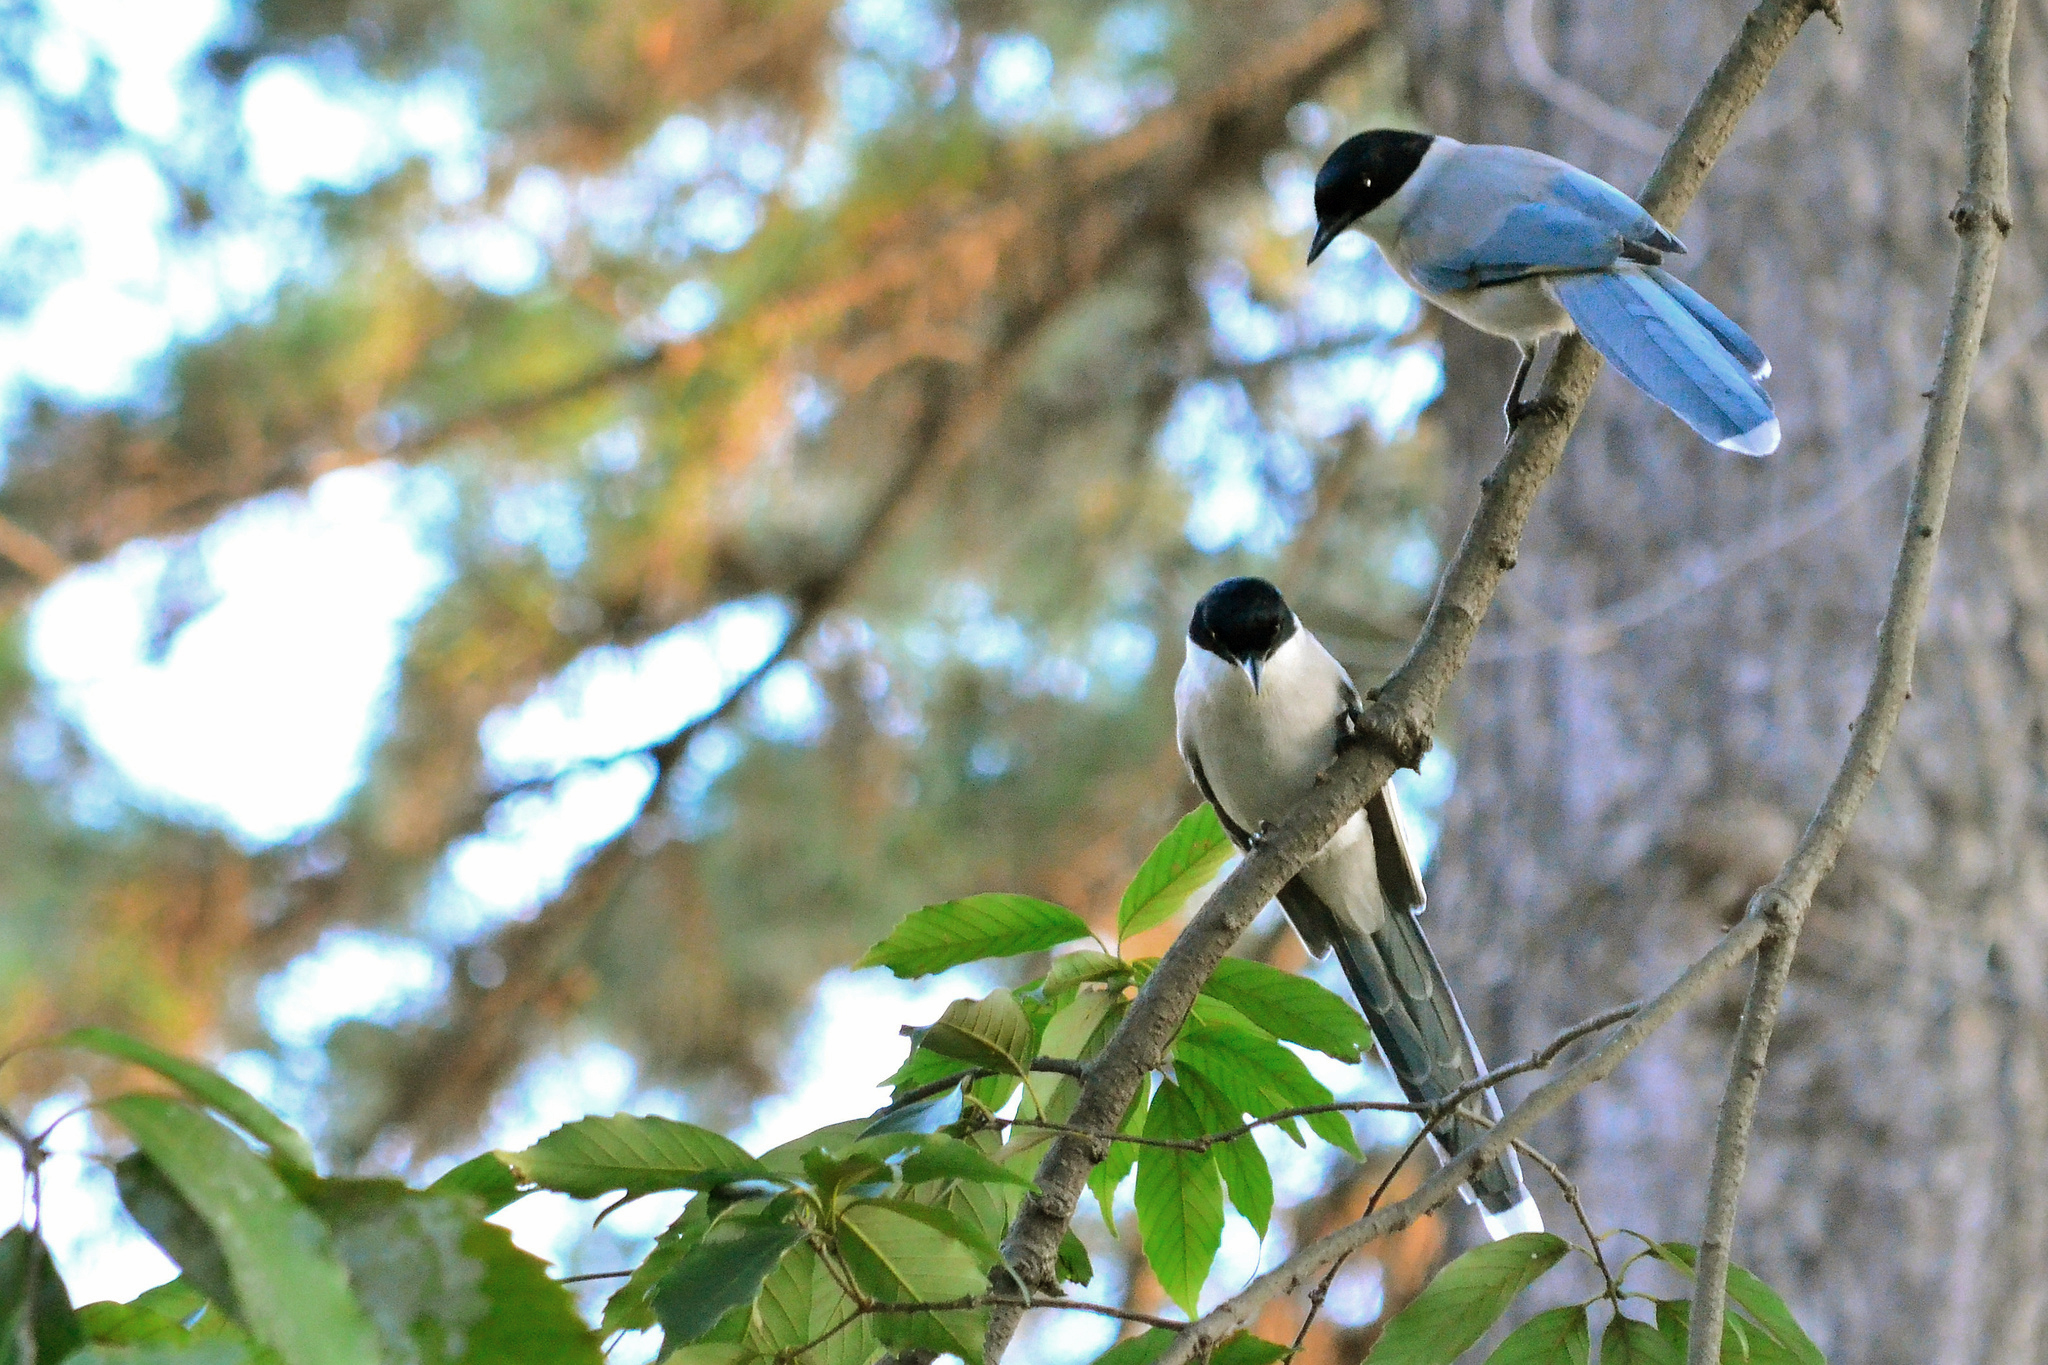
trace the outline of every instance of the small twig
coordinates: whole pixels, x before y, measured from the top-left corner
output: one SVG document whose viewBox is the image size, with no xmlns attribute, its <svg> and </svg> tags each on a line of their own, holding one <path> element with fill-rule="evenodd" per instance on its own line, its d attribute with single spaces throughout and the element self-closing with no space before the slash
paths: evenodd
<svg viewBox="0 0 2048 1365">
<path fill-rule="evenodd" d="M 556 1283 L 567 1284 L 609 1279 L 630 1278 L 635 1272 L 631 1270 L 621 1270 L 608 1272 L 592 1272 L 559 1277 Z"/>
<path fill-rule="evenodd" d="M 1583 1206 L 1577 1187 L 1559 1167 L 1528 1142 L 1517 1139 L 1513 1147 L 1544 1170 L 1558 1187 L 1586 1236 L 1590 1253 L 1605 1282 L 1605 1295 L 1619 1310 L 1621 1299 L 1619 1285 L 1604 1256 L 1600 1237 L 1593 1228 Z"/>
<path fill-rule="evenodd" d="M 1324 1305 L 1336 1278 L 1349 1257 L 1349 1253 L 1334 1260 L 1327 1272 L 1310 1293 L 1303 1320 L 1288 1350 L 1286 1359 L 1290 1360 L 1301 1351 L 1307 1336 Z"/>
</svg>

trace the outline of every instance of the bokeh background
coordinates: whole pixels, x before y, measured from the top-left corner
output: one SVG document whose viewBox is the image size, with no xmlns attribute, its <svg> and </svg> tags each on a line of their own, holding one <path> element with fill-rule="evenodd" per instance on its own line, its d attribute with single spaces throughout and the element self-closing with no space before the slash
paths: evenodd
<svg viewBox="0 0 2048 1365">
<path fill-rule="evenodd" d="M 1498 440 L 1512 351 L 1425 313 L 1355 234 L 1305 271 L 1314 166 L 1345 133 L 1388 121 L 1545 148 L 1633 188 L 1740 20 L 1739 5 L 1668 0 L 1221 0 L 12 0 L 0 5 L 0 1046 L 96 1022 L 209 1058 L 311 1133 L 336 1169 L 427 1173 L 591 1111 L 668 1112 L 767 1144 L 875 1106 L 908 1024 L 989 983 L 967 972 L 916 985 L 844 966 L 916 905 L 984 889 L 1028 891 L 1108 922 L 1125 875 L 1195 797 L 1172 754 L 1170 688 L 1192 599 L 1229 572 L 1271 576 L 1367 686 L 1400 659 Z M 1860 692 L 1948 284 L 1967 13 L 1925 0 L 1850 3 L 1845 34 L 1810 25 L 1688 220 L 1685 268 L 1774 354 L 1787 443 L 1769 462 L 1723 456 L 1613 379 L 1604 379 L 1426 764 L 1398 779 L 1428 828 L 1433 935 L 1487 1050 L 1502 1059 L 1656 984 L 1706 945 L 1786 850 L 1831 770 Z M 2015 58 L 2017 208 L 1914 708 L 1881 792 L 1816 914 L 1779 1041 L 1738 1247 L 1841 1361 L 2041 1359 L 2048 1222 L 2048 589 L 2040 172 L 2048 167 L 2047 8 L 2029 4 Z M 1735 986 L 1544 1131 L 1603 1225 L 1692 1238 Z M 60 1126 L 44 1221 L 75 1295 L 123 1298 L 172 1272 L 118 1210 L 87 1116 Z M 1454 1210 L 1346 1270 L 1305 1358 L 1347 1362 L 1470 1225 Z M 1378 1175 L 1278 1144 L 1282 1216 L 1263 1246 L 1234 1220 L 1212 1298 L 1359 1206 Z M 675 1209 L 651 1199 L 590 1230 L 590 1208 L 534 1196 L 504 1215 L 521 1241 L 575 1274 L 625 1265 Z M 57 1119 L 106 1079 L 76 1059 L 28 1051 L 0 1071 L 0 1100 L 34 1124 Z M 1130 1248 L 1090 1221 L 1100 1298 L 1156 1306 Z M 1111 1339 L 1106 1323 L 1055 1321 L 1019 1347 L 1038 1361 L 1082 1359 Z M 1242 949 L 1303 967 L 1294 941 L 1264 920 Z M 1344 1094 L 1375 1094 L 1384 1078 L 1323 1069 Z"/>
</svg>

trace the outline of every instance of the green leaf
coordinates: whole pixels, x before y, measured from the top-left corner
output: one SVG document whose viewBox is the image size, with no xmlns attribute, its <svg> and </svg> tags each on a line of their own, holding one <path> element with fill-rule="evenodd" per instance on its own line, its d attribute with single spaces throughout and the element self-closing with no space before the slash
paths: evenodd
<svg viewBox="0 0 2048 1365">
<path fill-rule="evenodd" d="M 880 1302 L 943 1301 L 975 1295 L 987 1286 L 985 1258 L 959 1237 L 898 1204 L 872 1201 L 851 1205 L 841 1217 L 837 1235 L 839 1248 L 859 1287 Z M 939 1212 L 927 1207 L 925 1213 Z"/>
<path fill-rule="evenodd" d="M 665 1275 L 648 1298 L 668 1343 L 679 1345 L 697 1341 L 717 1325 L 729 1310 L 752 1302 L 785 1253 L 804 1238 L 804 1229 L 796 1224 L 751 1217 L 732 1217 L 715 1224 Z"/>
<path fill-rule="evenodd" d="M 1035 1190 L 1036 1186 L 1029 1177 L 1000 1165 L 970 1143 L 944 1136 L 934 1136 L 909 1154 L 902 1163 L 902 1178 L 905 1185 L 943 1179 L 957 1179 L 986 1183 L 1009 1184 Z"/>
<path fill-rule="evenodd" d="M 1175 1057 L 1198 1069 L 1237 1109 L 1261 1118 L 1288 1109 L 1331 1104 L 1333 1094 L 1312 1076 L 1301 1059 L 1281 1045 L 1246 1028 L 1231 1026 L 1202 1026 L 1186 1030 L 1174 1045 Z M 1305 1117 L 1304 1122 L 1326 1141 L 1355 1157 L 1362 1157 L 1346 1114 L 1332 1112 Z"/>
<path fill-rule="evenodd" d="M 1232 1006 L 1253 1023 L 1278 1038 L 1353 1064 L 1360 1061 L 1373 1040 L 1365 1020 L 1350 1003 L 1315 981 L 1249 959 L 1224 957 L 1201 993 Z"/>
<path fill-rule="evenodd" d="M 280 1177 L 235 1136 L 206 1115 L 176 1101 L 153 1095 L 129 1094 L 107 1102 L 104 1109 L 120 1124 L 210 1230 L 227 1268 L 238 1307 L 235 1315 L 290 1365 L 370 1365 L 380 1357 L 375 1330 L 354 1297 L 324 1226 L 291 1196 Z"/>
<path fill-rule="evenodd" d="M 253 1365 L 254 1358 L 248 1345 L 230 1338 L 191 1340 L 181 1344 L 100 1345 L 91 1347 L 64 1357 L 62 1365 Z"/>
<path fill-rule="evenodd" d="M 1251 1135 L 1246 1134 L 1211 1149 L 1231 1201 L 1263 1240 L 1267 1232 L 1273 1204 L 1273 1189 L 1269 1164 Z M 1182 1090 L 1195 1107 L 1204 1133 L 1215 1134 L 1240 1126 L 1242 1119 L 1222 1094 L 1196 1068 L 1183 1062 L 1176 1071 Z"/>
<path fill-rule="evenodd" d="M 741 1179 L 771 1179 L 772 1172 L 738 1145 L 710 1130 L 662 1117 L 615 1115 L 587 1118 L 561 1126 L 524 1151 L 495 1154 L 523 1181 L 580 1198 L 593 1198 L 616 1190 L 631 1196 L 672 1189 L 707 1189 Z"/>
<path fill-rule="evenodd" d="M 1789 1352 L 1799 1365 L 1826 1365 L 1824 1355 L 1800 1326 L 1780 1296 L 1752 1272 L 1731 1264 L 1728 1271 L 1727 1294 L 1763 1328 L 1766 1333 Z M 1684 1243 L 1663 1243 L 1657 1247 L 1658 1256 L 1691 1274 L 1695 1271 L 1697 1248 Z"/>
<path fill-rule="evenodd" d="M 1141 1148 L 1137 1164 L 1136 1203 L 1143 1250 L 1165 1292 L 1191 1317 L 1196 1313 L 1196 1299 L 1220 1245 L 1223 1223 L 1222 1189 L 1213 1153 L 1147 1145 Z M 1152 1099 L 1144 1133 L 1151 1138 L 1192 1139 L 1205 1133 L 1197 1112 L 1180 1087 L 1162 1079 Z"/>
<path fill-rule="evenodd" d="M 1063 1236 L 1056 1258 L 1056 1270 L 1061 1281 L 1084 1287 L 1093 1282 L 1095 1274 L 1091 1259 L 1085 1245 L 1070 1228 Z"/>
<path fill-rule="evenodd" d="M 1485 1365 L 1588 1365 L 1591 1343 L 1587 1306 L 1582 1304 L 1547 1310 L 1534 1316 L 1511 1332 L 1487 1358 Z"/>
<path fill-rule="evenodd" d="M 116 1188 L 126 1210 L 183 1271 L 183 1279 L 210 1301 L 232 1316 L 241 1313 L 239 1299 L 225 1254 L 207 1219 L 184 1196 L 170 1178 L 143 1152 L 135 1152 L 115 1163 Z"/>
<path fill-rule="evenodd" d="M 813 1247 L 801 1244 L 785 1254 L 760 1290 L 748 1344 L 767 1355 L 801 1346 L 833 1332 L 824 1343 L 794 1357 L 792 1365 L 864 1365 L 879 1347 L 871 1319 L 858 1316 L 858 1305 L 848 1296 Z"/>
<path fill-rule="evenodd" d="M 173 1055 L 111 1029 L 84 1026 L 59 1036 L 51 1045 L 79 1048 L 148 1068 L 181 1087 L 194 1098 L 211 1107 L 265 1145 L 281 1163 L 312 1172 L 315 1160 L 308 1141 L 244 1090 L 211 1069 Z"/>
<path fill-rule="evenodd" d="M 253 1354 L 257 1349 L 252 1340 L 217 1307 L 211 1303 L 184 1276 L 143 1292 L 129 1303 L 97 1302 L 80 1308 L 76 1316 L 88 1340 L 105 1345 L 174 1345 L 225 1339 Z"/>
<path fill-rule="evenodd" d="M 1118 912 L 1118 934 L 1120 942 L 1161 923 L 1180 909 L 1194 892 L 1213 879 L 1235 850 L 1214 811 L 1206 803 L 1182 818 L 1145 860 L 1124 893 Z"/>
<path fill-rule="evenodd" d="M 329 1229 L 356 1294 L 378 1328 L 392 1360 L 420 1359 L 454 1365 L 600 1365 L 599 1342 L 583 1321 L 567 1289 L 549 1276 L 544 1263 L 516 1247 L 505 1230 L 484 1221 L 475 1197 L 458 1192 L 415 1191 L 394 1180 L 326 1180 L 310 1184 L 301 1197 Z"/>
<path fill-rule="evenodd" d="M 901 979 L 933 974 L 968 962 L 1047 950 L 1056 945 L 1091 935 L 1086 922 L 1066 908 L 1027 896 L 1004 893 L 987 893 L 925 907 L 905 917 L 886 938 L 869 949 L 853 967 L 885 966 Z"/>
<path fill-rule="evenodd" d="M 837 1231 L 837 1246 L 859 1289 L 879 1302 L 942 1302 L 969 1297 L 986 1289 L 986 1265 L 964 1243 L 897 1206 L 876 1202 L 853 1205 L 842 1214 Z M 885 1343 L 894 1346 L 914 1346 L 955 1353 L 972 1362 L 980 1361 L 986 1310 L 926 1314 L 880 1314 L 875 1327 Z"/>
<path fill-rule="evenodd" d="M 1682 1343 L 1675 1347 L 1650 1324 L 1618 1315 L 1610 1321 L 1601 1338 L 1600 1365 L 1685 1365 L 1686 1353 Z"/>
<path fill-rule="evenodd" d="M 485 1215 L 497 1212 L 522 1197 L 518 1178 L 495 1152 L 485 1152 L 448 1170 L 428 1187 L 432 1192 L 467 1195 L 479 1201 Z"/>
<path fill-rule="evenodd" d="M 906 1199 L 879 1198 L 863 1202 L 873 1206 L 891 1210 L 919 1222 L 966 1247 L 974 1257 L 978 1268 L 984 1274 L 1001 1259 L 996 1237 L 985 1231 L 981 1220 L 967 1218 L 944 1206 Z"/>
<path fill-rule="evenodd" d="M 951 1003 L 921 1037 L 922 1048 L 1021 1078 L 1032 1056 L 1033 1032 L 1029 1021 L 1010 990 L 999 989 L 978 1000 L 957 1000 Z"/>
<path fill-rule="evenodd" d="M 1494 1324 L 1519 1293 L 1557 1263 L 1569 1249 L 1569 1243 L 1550 1233 L 1521 1233 L 1468 1251 L 1440 1271 L 1415 1299 L 1390 1321 L 1367 1360 L 1377 1365 L 1450 1365 Z"/>
<path fill-rule="evenodd" d="M 1795 1357 L 1762 1330 L 1748 1330 L 1734 1313 L 1724 1314 L 1720 1365 L 1795 1365 Z M 1656 1301 L 1656 1326 L 1658 1333 L 1681 1362 L 1687 1357 L 1689 1344 L 1690 1301 L 1684 1299 Z"/>
<path fill-rule="evenodd" d="M 1046 1057 L 1080 1059 L 1088 1055 L 1088 1045 L 1097 1035 L 1103 1023 L 1121 1002 L 1108 992 L 1084 992 L 1056 1013 L 1047 1025 L 1039 1045 L 1039 1054 Z"/>
<path fill-rule="evenodd" d="M 1053 999 L 1087 982 L 1107 980 L 1128 972 L 1127 966 L 1119 957 L 1094 949 L 1081 949 L 1055 958 L 1039 986 L 1040 993 L 1048 999 Z"/>
<path fill-rule="evenodd" d="M 1288 1348 L 1239 1331 L 1221 1342 L 1208 1358 L 1209 1365 L 1270 1365 L 1288 1355 Z M 1178 1333 L 1166 1329 L 1152 1328 L 1142 1334 L 1119 1342 L 1095 1361 L 1092 1365 L 1148 1365 L 1163 1354 Z"/>
<path fill-rule="evenodd" d="M 693 1202 L 677 1220 L 657 1238 L 654 1246 L 627 1280 L 607 1300 L 599 1326 L 606 1335 L 619 1331 L 646 1330 L 658 1325 L 650 1298 L 655 1288 L 682 1257 L 692 1249 L 708 1229 L 709 1222 L 700 1200 Z"/>
<path fill-rule="evenodd" d="M 1126 1142 L 1111 1142 L 1105 1159 L 1093 1168 L 1088 1179 L 1089 1188 L 1096 1196 L 1103 1220 L 1114 1237 L 1116 1231 L 1114 1216 L 1115 1193 L 1125 1177 L 1136 1164 L 1140 1148 L 1138 1144 Z M 1148 1114 L 1148 1097 L 1151 1078 L 1148 1074 L 1141 1078 L 1118 1132 L 1129 1135 L 1142 1135 Z"/>
<path fill-rule="evenodd" d="M 761 1356 L 748 1346 L 738 1343 L 705 1343 L 686 1346 L 668 1352 L 661 1357 L 662 1365 L 754 1365 L 762 1360 Z"/>
<path fill-rule="evenodd" d="M 18 1365 L 20 1342 L 25 1338 L 34 1343 L 33 1361 L 55 1363 L 84 1344 L 85 1336 L 58 1271 L 41 1237 L 18 1225 L 0 1237 L 0 1365 Z"/>
</svg>

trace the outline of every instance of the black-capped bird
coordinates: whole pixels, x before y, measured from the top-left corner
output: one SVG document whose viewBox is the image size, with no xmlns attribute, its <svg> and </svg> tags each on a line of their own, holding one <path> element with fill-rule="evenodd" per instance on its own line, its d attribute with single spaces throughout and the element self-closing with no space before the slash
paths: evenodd
<svg viewBox="0 0 2048 1365">
<path fill-rule="evenodd" d="M 1357 730 L 1361 700 L 1344 668 L 1299 621 L 1276 588 L 1262 579 L 1241 576 L 1219 583 L 1201 598 L 1190 621 L 1185 662 L 1175 692 L 1178 746 L 1190 773 L 1238 848 L 1247 850 L 1268 824 L 1280 822 Z M 1483 1062 L 1417 919 L 1426 901 L 1392 788 L 1383 788 L 1277 896 L 1308 951 L 1319 958 L 1334 950 L 1385 1059 L 1411 1101 L 1431 1105 L 1485 1072 Z M 1513 1151 L 1477 1172 L 1469 1189 L 1493 1238 L 1542 1228 Z M 1455 1115 L 1436 1126 L 1438 1151 L 1454 1154 L 1482 1140 L 1486 1126 Z M 1501 1108 L 1491 1089 L 1469 1101 L 1497 1121 Z"/>
<path fill-rule="evenodd" d="M 1335 148 L 1320 170 L 1314 187 L 1318 226 L 1308 258 L 1311 264 L 1344 229 L 1355 226 L 1378 244 L 1392 268 L 1421 295 L 1481 331 L 1515 341 L 1522 356 L 1506 405 L 1510 435 L 1526 411 L 1520 397 L 1542 337 L 1577 330 L 1628 380 L 1717 446 L 1760 457 L 1778 448 L 1781 430 L 1763 381 L 1771 367 L 1758 345 L 1714 305 L 1661 268 L 1664 253 L 1684 253 L 1684 245 L 1628 195 L 1590 174 L 1548 155 L 1516 147 L 1464 144 L 1448 137 L 1381 128 L 1356 135 Z"/>
</svg>

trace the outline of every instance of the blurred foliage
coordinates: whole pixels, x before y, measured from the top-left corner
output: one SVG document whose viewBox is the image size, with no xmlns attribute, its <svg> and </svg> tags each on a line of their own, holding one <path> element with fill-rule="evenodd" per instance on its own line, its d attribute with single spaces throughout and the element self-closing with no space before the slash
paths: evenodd
<svg viewBox="0 0 2048 1365">
<path fill-rule="evenodd" d="M 103 74 L 61 100 L 9 65 L 55 147 L 137 140 L 179 190 L 188 235 L 255 201 L 233 102 L 253 71 L 297 61 L 343 94 L 453 82 L 481 127 L 475 185 L 420 156 L 292 207 L 306 258 L 263 303 L 171 351 L 140 397 L 97 407 L 40 395 L 11 433 L 0 510 L 11 526 L 0 692 L 16 742 L 0 785 L 0 1024 L 11 1041 L 90 1022 L 186 1051 L 285 1053 L 255 1005 L 257 985 L 340 927 L 414 938 L 447 962 L 449 988 L 403 1021 L 354 1020 L 333 1032 L 311 1122 L 327 1160 L 402 1164 L 471 1142 L 490 1099 L 527 1059 L 569 1037 L 606 1039 L 721 1123 L 773 1083 L 775 1058 L 812 985 L 917 905 L 990 887 L 1047 897 L 1109 924 L 1117 888 L 1192 798 L 1172 754 L 1169 693 L 1189 603 L 1215 578 L 1250 569 L 1273 575 L 1368 680 L 1391 666 L 1412 630 L 1431 465 L 1425 437 L 1382 442 L 1369 419 L 1415 351 L 1412 310 L 1372 261 L 1336 262 L 1310 291 L 1290 210 L 1334 136 L 1389 109 L 1398 77 L 1369 7 L 1255 4 L 582 0 L 265 0 L 207 58 L 213 89 L 176 148 L 137 139 L 107 113 Z M 197 537 L 226 509 L 356 465 L 400 466 L 447 576 L 405 635 L 397 682 L 362 784 L 327 825 L 266 848 L 152 809 L 56 713 L 25 664 L 20 618 L 44 580 L 33 547 L 75 566 L 149 539 L 168 549 L 158 647 L 208 608 Z M 490 729 L 521 705 L 736 605 L 781 624 L 781 645 L 707 717 L 677 716 L 641 753 L 590 753 L 516 770 L 489 757 Z M 451 859 L 467 846 L 562 818 L 593 773 L 644 778 L 644 804 L 527 914 L 465 910 Z M 35 1053 L 3 1075 L 17 1100 L 65 1085 L 68 1063 Z M 764 679 L 803 704 L 763 704 Z"/>
</svg>

